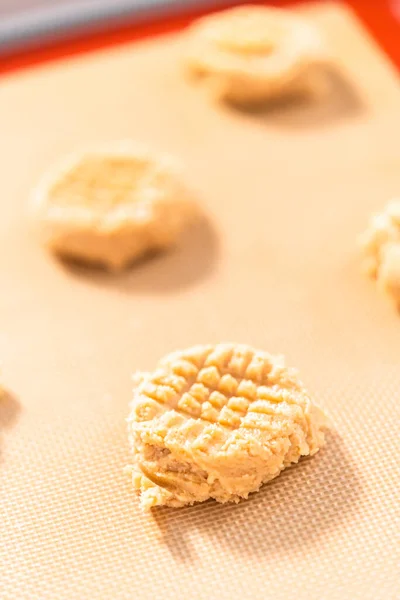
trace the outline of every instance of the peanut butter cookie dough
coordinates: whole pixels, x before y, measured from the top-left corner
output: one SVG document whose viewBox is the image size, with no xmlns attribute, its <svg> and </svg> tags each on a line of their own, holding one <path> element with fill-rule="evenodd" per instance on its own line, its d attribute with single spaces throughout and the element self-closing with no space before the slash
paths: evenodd
<svg viewBox="0 0 400 600">
<path fill-rule="evenodd" d="M 389 202 L 383 212 L 372 217 L 367 229 L 360 239 L 360 244 L 363 256 L 363 268 L 366 274 L 376 281 L 378 288 L 392 298 L 400 308 L 400 199 L 396 199 Z"/>
<path fill-rule="evenodd" d="M 45 176 L 34 192 L 33 204 L 35 215 L 40 224 L 45 244 L 58 255 L 92 264 L 97 264 L 112 270 L 121 270 L 148 251 L 167 247 L 173 244 L 189 220 L 193 209 L 189 193 L 182 182 L 179 170 L 170 158 L 156 155 L 130 142 L 122 142 L 82 150 L 74 154 Z"/>
<path fill-rule="evenodd" d="M 320 70 L 316 66 L 322 61 L 324 53 L 322 38 L 318 31 L 304 19 L 286 10 L 256 6 L 245 6 L 226 10 L 216 14 L 199 19 L 189 28 L 186 58 L 186 65 L 192 72 L 205 78 L 217 97 L 240 104 L 258 103 L 283 96 L 302 93 L 312 93 L 315 79 L 316 87 L 320 86 Z"/>
<path fill-rule="evenodd" d="M 237 502 L 258 490 L 262 484 L 278 476 L 283 469 L 299 461 L 300 457 L 315 454 L 324 443 L 323 428 L 326 421 L 323 412 L 313 404 L 294 370 L 285 367 L 282 359 L 243 345 L 220 344 L 195 347 L 166 356 L 152 373 L 140 373 L 135 376 L 134 396 L 128 423 L 133 460 L 132 473 L 134 487 L 140 492 L 141 504 L 146 509 L 159 505 L 178 507 L 213 498 L 219 502 Z"/>
</svg>

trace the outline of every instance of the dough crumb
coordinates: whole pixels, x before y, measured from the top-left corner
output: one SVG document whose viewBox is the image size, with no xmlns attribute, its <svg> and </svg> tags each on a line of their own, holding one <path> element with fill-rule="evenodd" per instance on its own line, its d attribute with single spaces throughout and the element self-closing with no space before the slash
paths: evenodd
<svg viewBox="0 0 400 600">
<path fill-rule="evenodd" d="M 178 168 L 169 157 L 156 155 L 132 142 L 127 141 L 79 150 L 46 175 L 34 191 L 33 204 L 34 214 L 40 225 L 45 244 L 53 251 L 63 257 L 101 266 L 115 271 L 124 269 L 136 259 L 150 251 L 165 248 L 173 244 L 192 216 L 194 204 L 190 200 L 190 194 L 182 182 Z"/>
<path fill-rule="evenodd" d="M 153 373 L 135 374 L 134 393 L 128 425 L 133 461 L 131 469 L 134 488 L 140 492 L 141 506 L 146 509 L 161 505 L 179 507 L 205 501 L 212 498 L 222 503 L 237 502 L 258 490 L 262 484 L 278 476 L 282 470 L 305 456 L 315 454 L 324 444 L 325 415 L 311 400 L 294 370 L 286 367 L 282 359 L 237 343 L 199 346 L 172 353 L 161 360 Z"/>
<path fill-rule="evenodd" d="M 250 104 L 263 102 L 289 95 L 313 95 L 314 81 L 317 96 L 321 88 L 321 65 L 327 60 L 322 37 L 319 31 L 305 19 L 287 10 L 252 5 L 233 8 L 199 19 L 189 28 L 187 36 L 186 67 L 195 75 L 203 76 L 217 97 L 239 104 Z"/>
<path fill-rule="evenodd" d="M 363 256 L 363 271 L 376 282 L 379 289 L 393 299 L 396 304 L 400 307 L 400 199 L 394 199 L 389 202 L 382 213 L 377 214 L 372 217 L 368 227 L 360 239 L 360 245 Z"/>
</svg>

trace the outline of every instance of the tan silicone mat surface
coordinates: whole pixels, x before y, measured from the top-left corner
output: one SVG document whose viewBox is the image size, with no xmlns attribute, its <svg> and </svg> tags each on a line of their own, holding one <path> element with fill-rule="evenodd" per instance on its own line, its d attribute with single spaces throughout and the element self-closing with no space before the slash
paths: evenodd
<svg viewBox="0 0 400 600">
<path fill-rule="evenodd" d="M 317 106 L 289 104 L 256 114 L 243 114 L 212 103 L 203 90 L 182 78 L 179 62 L 182 41 L 175 34 L 42 66 L 3 78 L 0 88 L 0 274 L 0 352 L 6 396 L 0 401 L 1 436 L 0 489 L 0 599 L 5 600 L 239 599 L 282 600 L 395 600 L 399 598 L 399 469 L 400 317 L 360 273 L 355 243 L 369 216 L 400 190 L 400 89 L 395 72 L 353 16 L 342 7 L 329 5 L 308 8 L 311 17 L 326 31 L 335 58 L 330 99 Z M 325 450 L 288 471 L 249 500 L 233 507 L 211 502 L 191 508 L 142 514 L 123 468 L 129 460 L 125 420 L 131 393 L 131 371 L 150 368 L 166 352 L 198 343 L 236 340 L 287 356 L 288 363 L 297 367 L 318 402 L 329 412 L 333 425 Z M 176 251 L 141 264 L 125 275 L 114 277 L 60 265 L 41 248 L 25 215 L 30 188 L 50 162 L 81 143 L 133 137 L 180 156 L 207 215 Z"/>
</svg>

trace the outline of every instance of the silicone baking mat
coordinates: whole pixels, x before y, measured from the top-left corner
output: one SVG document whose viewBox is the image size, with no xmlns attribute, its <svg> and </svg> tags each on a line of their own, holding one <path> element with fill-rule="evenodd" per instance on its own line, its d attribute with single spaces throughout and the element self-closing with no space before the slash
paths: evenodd
<svg viewBox="0 0 400 600">
<path fill-rule="evenodd" d="M 326 33 L 334 58 L 329 99 L 312 105 L 288 103 L 257 113 L 241 113 L 212 102 L 201 88 L 181 77 L 182 38 L 174 33 L 20 71 L 3 78 L 0 89 L 0 241 L 0 354 L 6 395 L 0 400 L 1 438 L 0 487 L 0 595 L 1 599 L 203 599 L 396 600 L 399 596 L 399 461 L 400 319 L 395 310 L 360 273 L 355 241 L 371 214 L 400 189 L 399 155 L 400 95 L 396 73 L 350 11 L 339 5 L 311 5 L 304 10 Z M 131 394 L 131 371 L 150 368 L 168 351 L 200 342 L 240 341 L 287 356 L 288 363 L 297 366 L 316 400 L 329 412 L 333 424 L 325 448 L 312 459 L 303 461 L 240 505 L 224 506 L 212 502 L 180 510 L 160 509 L 144 515 L 122 469 L 129 461 L 125 421 Z M 132 137 L 182 157 L 187 179 L 195 189 L 205 215 L 176 250 L 138 265 L 125 275 L 116 277 L 61 265 L 41 248 L 25 215 L 30 188 L 48 165 L 77 144 Z"/>
</svg>

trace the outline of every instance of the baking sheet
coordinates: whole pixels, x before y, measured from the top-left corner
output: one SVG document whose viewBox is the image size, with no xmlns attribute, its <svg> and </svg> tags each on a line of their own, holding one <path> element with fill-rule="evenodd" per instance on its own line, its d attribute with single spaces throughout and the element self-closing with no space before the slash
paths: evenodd
<svg viewBox="0 0 400 600">
<path fill-rule="evenodd" d="M 327 34 L 335 57 L 331 100 L 316 106 L 290 104 L 262 113 L 244 114 L 212 103 L 203 90 L 184 79 L 180 71 L 181 38 L 175 34 L 49 64 L 2 78 L 0 89 L 0 153 L 2 164 L 0 186 L 0 352 L 6 396 L 0 401 L 1 447 L 0 478 L 0 597 L 5 600 L 30 599 L 220 598 L 393 600 L 399 597 L 399 457 L 400 317 L 361 274 L 354 243 L 370 214 L 399 192 L 399 86 L 395 72 L 350 12 L 338 5 L 328 4 L 304 8 Z M 129 458 L 125 421 L 131 390 L 131 371 L 152 368 L 160 356 L 174 349 L 219 340 L 244 342 L 274 353 L 285 352 L 289 364 L 297 366 L 316 400 L 329 412 L 333 425 L 326 447 L 315 457 L 289 470 L 249 500 L 234 507 L 211 502 L 184 510 L 162 509 L 143 515 L 123 469 Z M 124 276 L 114 277 L 62 265 L 41 249 L 25 212 L 31 187 L 48 164 L 80 143 L 111 140 L 132 137 L 181 157 L 205 215 L 177 250 L 139 265 Z"/>
<path fill-rule="evenodd" d="M 216 0 L 167 0 L 93 0 L 37 0 L 18 0 L 16 4 L 2 0 L 0 7 L 0 56 L 18 50 L 39 47 L 69 36 L 73 38 L 78 34 L 92 34 L 105 26 L 109 29 L 124 25 L 140 25 L 152 19 L 176 15 L 184 9 L 203 8 L 216 8 Z M 225 3 L 220 0 L 220 5 Z"/>
</svg>

